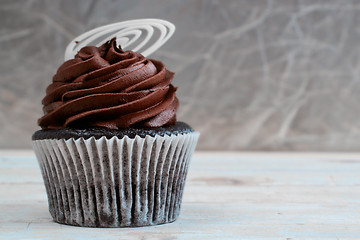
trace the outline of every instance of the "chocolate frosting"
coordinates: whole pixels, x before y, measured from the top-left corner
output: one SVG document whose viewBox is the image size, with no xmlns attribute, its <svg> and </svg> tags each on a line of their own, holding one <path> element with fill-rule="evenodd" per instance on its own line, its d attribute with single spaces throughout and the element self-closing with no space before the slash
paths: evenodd
<svg viewBox="0 0 360 240">
<path fill-rule="evenodd" d="M 104 127 L 112 129 L 121 129 L 131 127 L 158 127 L 176 124 L 176 112 L 180 104 L 175 93 L 177 88 L 171 84 L 174 73 L 167 70 L 162 62 L 151 59 L 147 59 L 139 53 L 131 51 L 124 51 L 116 45 L 115 38 L 99 47 L 89 46 L 82 48 L 74 58 L 63 63 L 59 68 L 53 78 L 53 82 L 48 86 L 45 97 L 42 101 L 44 116 L 37 121 L 42 129 L 60 129 L 68 127 Z"/>
</svg>

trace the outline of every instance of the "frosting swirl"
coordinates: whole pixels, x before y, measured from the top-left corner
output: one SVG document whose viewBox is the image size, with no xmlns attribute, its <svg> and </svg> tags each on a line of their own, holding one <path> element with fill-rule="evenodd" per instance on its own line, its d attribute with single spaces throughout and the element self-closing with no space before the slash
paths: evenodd
<svg viewBox="0 0 360 240">
<path fill-rule="evenodd" d="M 43 105 L 44 116 L 38 120 L 38 124 L 44 129 L 59 129 L 67 127 L 79 128 L 99 126 L 114 129 L 118 129 L 130 127 L 158 127 L 166 125 L 172 125 L 176 123 L 176 112 L 180 104 L 175 93 L 177 88 L 171 84 L 174 73 L 167 70 L 162 62 L 151 59 L 147 59 L 139 53 L 131 51 L 124 51 L 116 45 L 115 38 L 99 47 L 89 46 L 82 48 L 74 58 L 63 63 L 59 68 L 54 76 L 53 81 L 46 90 L 46 95 L 42 101 Z"/>
</svg>

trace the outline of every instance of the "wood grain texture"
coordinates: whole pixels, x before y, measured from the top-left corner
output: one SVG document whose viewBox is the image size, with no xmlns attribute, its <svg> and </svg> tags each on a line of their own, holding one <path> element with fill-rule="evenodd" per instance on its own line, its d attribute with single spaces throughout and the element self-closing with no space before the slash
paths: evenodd
<svg viewBox="0 0 360 240">
<path fill-rule="evenodd" d="M 216 153 L 196 153 L 192 160 L 186 186 L 180 217 L 176 222 L 153 227 L 110 229 L 85 228 L 62 225 L 53 222 L 47 208 L 46 195 L 38 165 L 32 152 L 22 152 L 1 151 L 0 156 L 0 239 L 200 239 L 360 239 L 360 154 L 298 154 Z"/>
</svg>

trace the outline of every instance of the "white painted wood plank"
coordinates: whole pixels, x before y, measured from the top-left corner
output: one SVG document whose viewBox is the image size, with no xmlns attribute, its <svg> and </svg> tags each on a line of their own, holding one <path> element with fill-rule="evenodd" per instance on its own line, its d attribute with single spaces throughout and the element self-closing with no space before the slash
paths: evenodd
<svg viewBox="0 0 360 240">
<path fill-rule="evenodd" d="M 200 239 L 360 239 L 360 154 L 299 154 L 215 153 L 198 153 L 194 156 L 187 181 L 180 218 L 174 223 L 151 227 L 116 229 L 98 229 L 75 227 L 57 224 L 52 221 L 47 209 L 47 200 L 39 169 L 34 156 L 31 152 L 18 153 L 11 151 L 0 153 L 0 239 Z"/>
</svg>

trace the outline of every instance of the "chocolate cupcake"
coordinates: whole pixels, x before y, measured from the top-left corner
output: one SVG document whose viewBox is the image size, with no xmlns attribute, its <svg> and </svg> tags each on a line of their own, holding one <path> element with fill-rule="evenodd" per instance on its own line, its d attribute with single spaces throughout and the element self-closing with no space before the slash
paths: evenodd
<svg viewBox="0 0 360 240">
<path fill-rule="evenodd" d="M 75 57 L 61 65 L 48 88 L 43 103 L 44 116 L 38 122 L 42 130 L 35 132 L 32 138 L 34 149 L 40 165 L 48 197 L 49 211 L 56 222 L 72 225 L 92 227 L 133 227 L 160 224 L 174 221 L 179 216 L 183 190 L 189 162 L 199 136 L 189 125 L 176 121 L 176 112 L 179 106 L 179 102 L 176 96 L 176 88 L 171 84 L 174 74 L 166 69 L 162 62 L 146 58 L 139 53 L 131 51 L 124 51 L 116 44 L 116 39 L 112 39 L 99 47 L 89 46 L 82 48 Z"/>
</svg>

